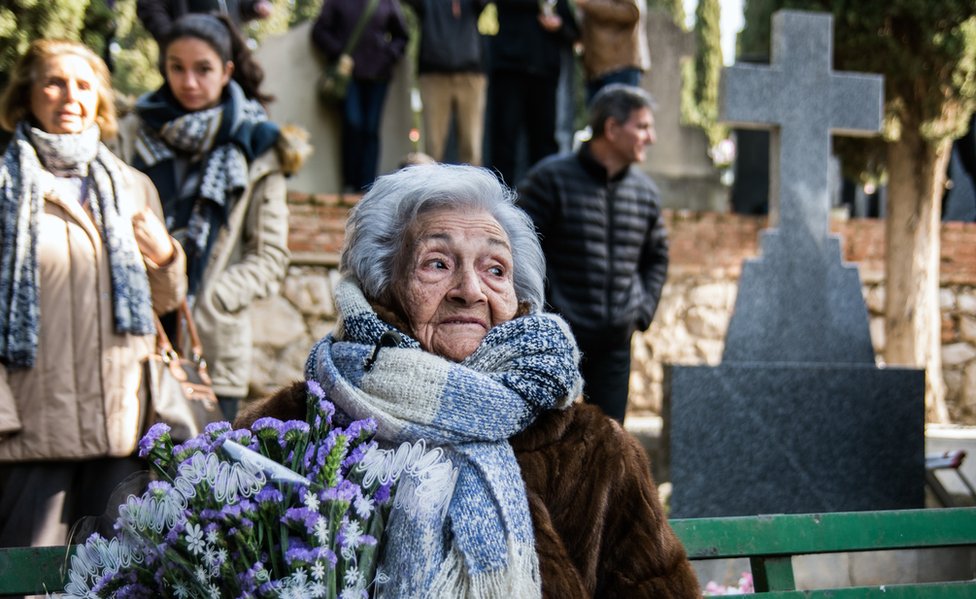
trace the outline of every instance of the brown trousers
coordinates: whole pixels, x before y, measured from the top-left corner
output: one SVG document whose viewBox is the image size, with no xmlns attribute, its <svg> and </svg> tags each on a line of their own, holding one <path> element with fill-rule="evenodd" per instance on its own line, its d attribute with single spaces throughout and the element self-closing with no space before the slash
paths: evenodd
<svg viewBox="0 0 976 599">
<path fill-rule="evenodd" d="M 456 113 L 458 149 L 460 163 L 478 166 L 482 165 L 482 151 L 486 89 L 486 78 L 484 73 L 426 73 L 419 76 L 419 83 L 426 133 L 425 151 L 438 161 L 443 161 L 446 143 L 452 117 Z"/>
</svg>

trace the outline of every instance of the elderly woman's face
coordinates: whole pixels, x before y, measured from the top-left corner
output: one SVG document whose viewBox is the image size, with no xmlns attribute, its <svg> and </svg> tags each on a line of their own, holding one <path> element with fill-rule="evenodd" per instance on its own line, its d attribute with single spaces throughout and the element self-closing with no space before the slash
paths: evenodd
<svg viewBox="0 0 976 599">
<path fill-rule="evenodd" d="M 32 83 L 30 108 L 33 115 L 45 132 L 53 134 L 78 134 L 92 125 L 97 114 L 99 98 L 98 93 L 98 79 L 90 64 L 82 57 L 71 54 L 63 54 L 49 58 L 42 63 Z"/>
<path fill-rule="evenodd" d="M 412 334 L 426 350 L 455 361 L 460 361 L 472 354 L 493 326 L 512 319 L 518 309 L 514 286 L 512 252 L 506 232 L 488 212 L 444 209 L 420 215 L 411 232 L 412 253 L 397 295 L 407 317 Z"/>
</svg>

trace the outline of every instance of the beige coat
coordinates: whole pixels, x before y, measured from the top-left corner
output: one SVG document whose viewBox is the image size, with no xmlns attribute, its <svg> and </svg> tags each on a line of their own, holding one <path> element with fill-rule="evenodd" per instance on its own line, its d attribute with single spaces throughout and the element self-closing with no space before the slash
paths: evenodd
<svg viewBox="0 0 976 599">
<path fill-rule="evenodd" d="M 40 218 L 38 239 L 40 327 L 35 367 L 28 369 L 10 369 L 0 366 L 0 461 L 75 459 L 131 455 L 136 448 L 142 414 L 142 361 L 153 349 L 156 337 L 115 333 L 108 255 L 89 212 L 74 197 L 67 201 L 48 192 Z M 185 258 L 178 246 L 174 259 L 164 267 L 145 261 L 155 309 L 161 313 L 175 308 L 186 292 Z M 119 199 L 131 214 L 149 205 L 161 218 L 161 206 L 155 189 L 147 177 L 119 162 L 123 178 Z"/>
<path fill-rule="evenodd" d="M 248 186 L 230 214 L 227 226 L 222 229 L 211 253 L 192 309 L 216 393 L 221 396 L 243 397 L 247 395 L 251 370 L 252 330 L 249 307 L 255 301 L 277 293 L 289 261 L 287 192 L 284 177 L 275 150 L 271 149 L 253 161 L 250 166 Z"/>
<path fill-rule="evenodd" d="M 641 5 L 644 0 L 587 0 L 581 7 L 581 32 L 583 51 L 583 62 L 586 78 L 592 80 L 624 68 L 637 68 L 644 72 L 650 68 L 649 50 L 646 35 L 645 9 Z"/>
<path fill-rule="evenodd" d="M 193 307 L 193 318 L 199 332 L 215 393 L 220 396 L 243 397 L 247 395 L 251 369 L 252 335 L 249 306 L 255 301 L 277 293 L 289 262 L 287 190 L 279 154 L 287 145 L 300 143 L 289 128 L 283 128 L 279 143 L 254 160 L 249 166 L 248 185 L 234 207 L 212 248 Z M 134 143 L 140 122 L 136 114 L 131 114 L 121 121 L 118 152 L 126 160 L 134 155 Z M 297 159 L 293 169 L 301 168 L 301 160 Z"/>
</svg>

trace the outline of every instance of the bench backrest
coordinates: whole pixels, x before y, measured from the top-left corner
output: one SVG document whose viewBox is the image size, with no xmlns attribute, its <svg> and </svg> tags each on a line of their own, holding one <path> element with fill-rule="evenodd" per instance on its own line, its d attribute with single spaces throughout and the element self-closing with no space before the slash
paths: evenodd
<svg viewBox="0 0 976 599">
<path fill-rule="evenodd" d="M 812 591 L 796 591 L 791 557 L 797 555 L 898 549 L 964 546 L 976 546 L 976 507 L 962 508 L 735 517 L 672 520 L 671 525 L 682 541 L 691 560 L 749 557 L 756 590 L 771 598 L 835 599 L 873 597 L 888 599 L 913 598 L 976 598 L 976 581 L 907 584 Z M 41 548 L 0 548 L 0 596 L 63 591 L 68 553 L 66 547 L 45 547 Z"/>
<path fill-rule="evenodd" d="M 812 554 L 964 546 L 976 546 L 976 507 L 961 508 L 807 514 L 792 514 L 671 520 L 671 526 L 682 540 L 691 560 L 748 557 L 756 590 L 768 597 L 840 598 L 849 597 L 919 598 L 924 597 L 955 597 L 971 599 L 976 597 L 976 581 L 907 584 L 796 592 L 792 556 Z"/>
</svg>

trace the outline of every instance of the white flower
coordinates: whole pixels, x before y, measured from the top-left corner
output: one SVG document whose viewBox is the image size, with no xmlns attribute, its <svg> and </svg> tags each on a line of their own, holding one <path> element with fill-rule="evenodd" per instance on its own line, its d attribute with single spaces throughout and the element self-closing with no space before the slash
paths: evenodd
<svg viewBox="0 0 976 599">
<path fill-rule="evenodd" d="M 182 583 L 175 583 L 173 590 L 174 595 L 179 599 L 185 599 L 189 596 L 189 592 L 186 586 Z"/>
<path fill-rule="evenodd" d="M 317 560 L 313 565 L 311 569 L 311 577 L 317 581 L 321 581 L 324 576 L 325 572 L 324 564 L 320 561 L 322 560 Z"/>
<path fill-rule="evenodd" d="M 205 547 L 203 532 L 199 524 L 189 523 L 186 528 L 186 539 L 190 552 L 196 555 L 202 552 Z"/>
<path fill-rule="evenodd" d="M 354 551 L 362 542 L 362 530 L 358 521 L 352 521 L 345 524 L 343 533 L 345 538 L 341 552 L 342 557 L 347 560 L 353 559 Z"/>
<path fill-rule="evenodd" d="M 211 544 L 215 544 L 219 541 L 219 536 L 215 528 L 207 531 L 206 536 L 207 542 Z"/>
<path fill-rule="evenodd" d="M 356 566 L 353 566 L 346 570 L 344 577 L 344 581 L 347 589 L 352 588 L 360 589 L 363 585 L 363 576 Z"/>
<path fill-rule="evenodd" d="M 310 511 L 319 512 L 320 502 L 318 498 L 315 493 L 310 490 L 306 492 L 303 500 L 305 505 Z"/>
<path fill-rule="evenodd" d="M 320 516 L 317 520 L 314 527 L 314 533 L 319 544 L 324 546 L 327 542 L 329 537 L 329 524 L 326 518 Z"/>
<path fill-rule="evenodd" d="M 322 597 L 326 595 L 327 591 L 327 587 L 323 584 L 319 582 L 315 582 L 309 587 L 311 594 L 313 598 Z"/>
<path fill-rule="evenodd" d="M 217 561 L 217 554 L 213 547 L 205 547 L 203 554 L 203 559 L 204 563 L 207 567 L 213 569 Z"/>
<path fill-rule="evenodd" d="M 194 571 L 195 575 L 197 579 L 201 584 L 206 584 L 208 577 L 207 573 L 202 566 L 197 566 Z"/>
<path fill-rule="evenodd" d="M 367 497 L 360 495 L 358 495 L 354 503 L 354 509 L 359 516 L 364 519 L 368 518 L 373 511 L 374 507 L 374 502 L 372 497 Z"/>
<path fill-rule="evenodd" d="M 220 589 L 218 588 L 216 584 L 211 583 L 208 588 L 211 599 L 220 599 L 221 595 Z"/>
</svg>

